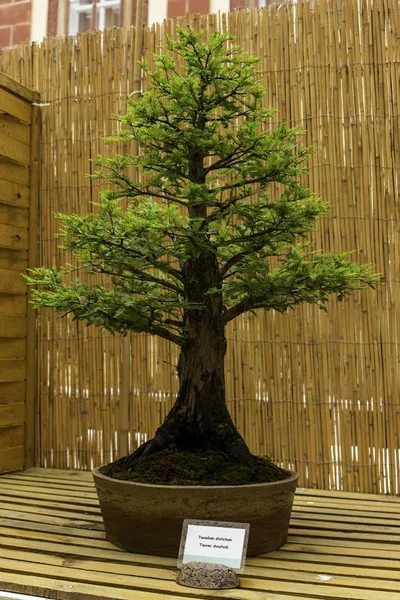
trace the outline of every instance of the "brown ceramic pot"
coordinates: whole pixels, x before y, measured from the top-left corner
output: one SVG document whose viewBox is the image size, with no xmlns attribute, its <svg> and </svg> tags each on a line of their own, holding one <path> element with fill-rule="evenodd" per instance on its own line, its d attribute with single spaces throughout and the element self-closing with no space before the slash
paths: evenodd
<svg viewBox="0 0 400 600">
<path fill-rule="evenodd" d="M 290 516 L 298 477 L 295 473 L 283 481 L 268 483 L 231 486 L 178 486 L 156 485 L 117 480 L 101 474 L 98 468 L 93 471 L 107 538 L 111 543 L 130 552 L 178 558 L 183 519 L 190 519 L 250 523 L 250 531 L 247 555 L 252 556 L 275 550 L 284 544 L 287 539 Z"/>
</svg>

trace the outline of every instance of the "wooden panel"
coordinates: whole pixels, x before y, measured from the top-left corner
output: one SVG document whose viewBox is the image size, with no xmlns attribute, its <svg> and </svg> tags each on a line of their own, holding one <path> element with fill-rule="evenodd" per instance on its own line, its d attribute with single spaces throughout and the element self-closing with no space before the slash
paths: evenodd
<svg viewBox="0 0 400 600">
<path fill-rule="evenodd" d="M 8 204 L 0 203 L 0 224 L 10 225 L 26 229 L 28 228 L 29 218 L 29 212 L 27 209 L 18 207 Z"/>
<path fill-rule="evenodd" d="M 0 359 L 24 359 L 26 355 L 26 341 L 24 338 L 16 339 L 9 339 L 0 337 Z"/>
<path fill-rule="evenodd" d="M 11 471 L 24 466 L 26 456 L 33 456 L 34 425 L 33 387 L 29 395 L 29 423 L 26 423 L 26 392 L 27 380 L 34 381 L 35 365 L 31 357 L 28 368 L 32 371 L 27 378 L 27 356 L 35 351 L 35 323 L 27 315 L 33 313 L 27 303 L 28 291 L 21 274 L 33 260 L 28 255 L 29 241 L 33 244 L 35 253 L 39 237 L 37 226 L 38 161 L 40 120 L 38 107 L 32 108 L 32 102 L 39 101 L 39 95 L 0 73 L 0 357 L 0 471 Z M 34 126 L 30 126 L 33 112 L 36 116 Z M 27 435 L 29 439 L 29 450 L 26 446 Z M 28 330 L 32 339 L 27 341 Z"/>
<path fill-rule="evenodd" d="M 0 383 L 0 404 L 16 403 L 20 403 L 25 401 L 25 382 L 13 382 L 11 383 Z"/>
<path fill-rule="evenodd" d="M 0 315 L 0 329 L 3 338 L 15 338 L 26 337 L 27 331 L 27 320 L 25 317 L 21 317 L 5 315 Z"/>
<path fill-rule="evenodd" d="M 0 223 L 0 246 L 6 248 L 20 250 L 24 250 L 28 249 L 28 231 L 19 227 L 14 227 L 10 225 L 7 225 Z"/>
<path fill-rule="evenodd" d="M 0 362 L 0 382 L 10 382 L 24 380 L 26 376 L 26 367 L 25 360 L 17 359 L 12 359 L 8 360 L 2 359 Z"/>
<path fill-rule="evenodd" d="M 29 168 L 22 165 L 19 165 L 0 157 L 0 200 L 21 206 L 29 206 L 29 191 L 25 188 L 29 188 Z M 17 185 L 10 185 L 11 182 Z M 5 184 L 6 181 L 10 183 Z"/>
<path fill-rule="evenodd" d="M 24 144 L 30 144 L 31 130 L 29 126 L 23 123 L 11 116 L 0 113 L 0 132 L 8 136 L 8 137 Z"/>
<path fill-rule="evenodd" d="M 0 155 L 8 159 L 22 164 L 28 166 L 30 163 L 30 146 L 14 139 L 5 134 L 0 127 Z"/>
<path fill-rule="evenodd" d="M 0 450 L 0 472 L 14 471 L 23 468 L 24 462 L 24 453 L 25 451 L 24 446 L 17 446 L 19 447 L 7 448 Z M 1 416 L 0 419 L 1 422 Z"/>
<path fill-rule="evenodd" d="M 7 448 L 11 448 L 20 447 L 24 445 L 24 431 L 25 429 L 23 425 L 18 426 L 5 429 L 0 429 L 0 450 L 3 450 Z"/>
<path fill-rule="evenodd" d="M 24 424 L 25 422 L 25 403 L 23 402 L 18 403 L 0 404 L 0 428 L 12 427 Z"/>
<path fill-rule="evenodd" d="M 0 88 L 0 105 L 1 111 L 10 115 L 26 123 L 31 123 L 31 108 L 30 104 L 23 100 L 11 94 L 5 90 Z"/>
<path fill-rule="evenodd" d="M 17 273 L 16 271 L 7 269 L 0 269 L 0 293 L 9 294 L 26 294 L 27 292 L 26 285 L 21 273 Z"/>
<path fill-rule="evenodd" d="M 14 270 L 20 272 L 25 271 L 28 265 L 28 255 L 27 251 L 18 251 L 0 248 L 0 269 Z"/>
<path fill-rule="evenodd" d="M 27 301 L 25 296 L 17 295 L 4 294 L 0 293 L 0 314 L 6 315 L 14 315 L 25 316 L 27 308 Z M 1 331 L 0 336 L 1 338 Z"/>
</svg>

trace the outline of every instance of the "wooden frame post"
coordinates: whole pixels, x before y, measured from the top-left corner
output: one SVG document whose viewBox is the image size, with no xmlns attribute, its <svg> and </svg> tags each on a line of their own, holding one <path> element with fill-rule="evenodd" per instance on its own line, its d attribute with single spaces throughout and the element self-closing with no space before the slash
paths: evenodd
<svg viewBox="0 0 400 600">
<path fill-rule="evenodd" d="M 35 442 L 36 437 L 37 397 L 37 364 L 36 355 L 37 351 L 36 342 L 36 313 L 29 301 L 31 293 L 29 288 L 27 307 L 27 337 L 26 364 L 27 368 L 26 381 L 26 403 L 25 426 L 25 468 L 35 466 L 36 458 L 35 454 L 37 446 Z M 39 94 L 35 94 L 35 102 L 32 106 L 31 137 L 30 187 L 29 224 L 29 238 L 28 267 L 32 268 L 37 265 L 39 240 L 38 230 L 39 222 L 38 216 L 39 210 L 39 204 L 40 150 L 40 135 L 41 117 L 40 108 L 37 104 L 39 100 Z"/>
</svg>

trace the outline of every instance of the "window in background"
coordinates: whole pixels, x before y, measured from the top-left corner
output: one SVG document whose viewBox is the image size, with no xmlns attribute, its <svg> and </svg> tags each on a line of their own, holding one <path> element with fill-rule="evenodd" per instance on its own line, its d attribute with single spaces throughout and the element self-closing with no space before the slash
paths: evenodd
<svg viewBox="0 0 400 600">
<path fill-rule="evenodd" d="M 120 10 L 121 0 L 70 0 L 68 34 L 72 35 L 85 32 L 94 29 L 98 29 L 102 30 L 108 28 L 120 25 Z"/>
</svg>

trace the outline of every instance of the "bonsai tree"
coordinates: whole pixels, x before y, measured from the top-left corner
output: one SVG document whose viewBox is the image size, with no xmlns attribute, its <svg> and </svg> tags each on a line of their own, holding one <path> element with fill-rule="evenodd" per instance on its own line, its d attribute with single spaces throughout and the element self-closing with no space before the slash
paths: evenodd
<svg viewBox="0 0 400 600">
<path fill-rule="evenodd" d="M 114 333 L 144 332 L 167 339 L 181 348 L 177 369 L 180 387 L 175 404 L 154 436 L 125 460 L 129 467 L 151 454 L 174 445 L 181 449 L 221 450 L 230 460 L 247 464 L 254 458 L 230 417 L 225 401 L 224 360 L 227 346 L 225 332 L 227 324 L 244 313 L 259 309 L 283 312 L 305 302 L 324 307 L 331 293 L 342 299 L 345 295 L 378 282 L 370 265 L 358 266 L 348 260 L 348 254 L 323 254 L 311 249 L 306 239 L 318 218 L 330 211 L 327 203 L 300 183 L 311 150 L 296 142 L 301 131 L 282 123 L 274 129 L 268 123 L 275 111 L 262 107 L 263 85 L 257 78 L 257 59 L 242 53 L 229 34 L 212 33 L 203 44 L 202 34 L 188 28 L 178 30 L 177 41 L 166 38 L 166 53 L 155 58 L 154 72 L 142 64 L 152 88 L 135 101 L 129 101 L 126 115 L 117 117 L 121 127 L 116 139 L 137 146 L 140 152 L 96 159 L 99 170 L 93 177 L 107 179 L 111 189 L 101 192 L 97 211 L 84 216 L 58 214 L 62 227 L 63 248 L 73 254 L 80 271 L 88 274 L 84 280 L 67 278 L 73 267 L 34 268 L 26 280 L 34 286 L 33 301 L 36 308 L 49 307 Z M 128 175 L 132 167 L 142 169 L 143 176 L 139 182 Z M 89 279 L 92 274 L 104 274 L 105 284 L 95 284 Z M 128 197 L 129 205 L 122 210 L 120 200 Z"/>
</svg>

